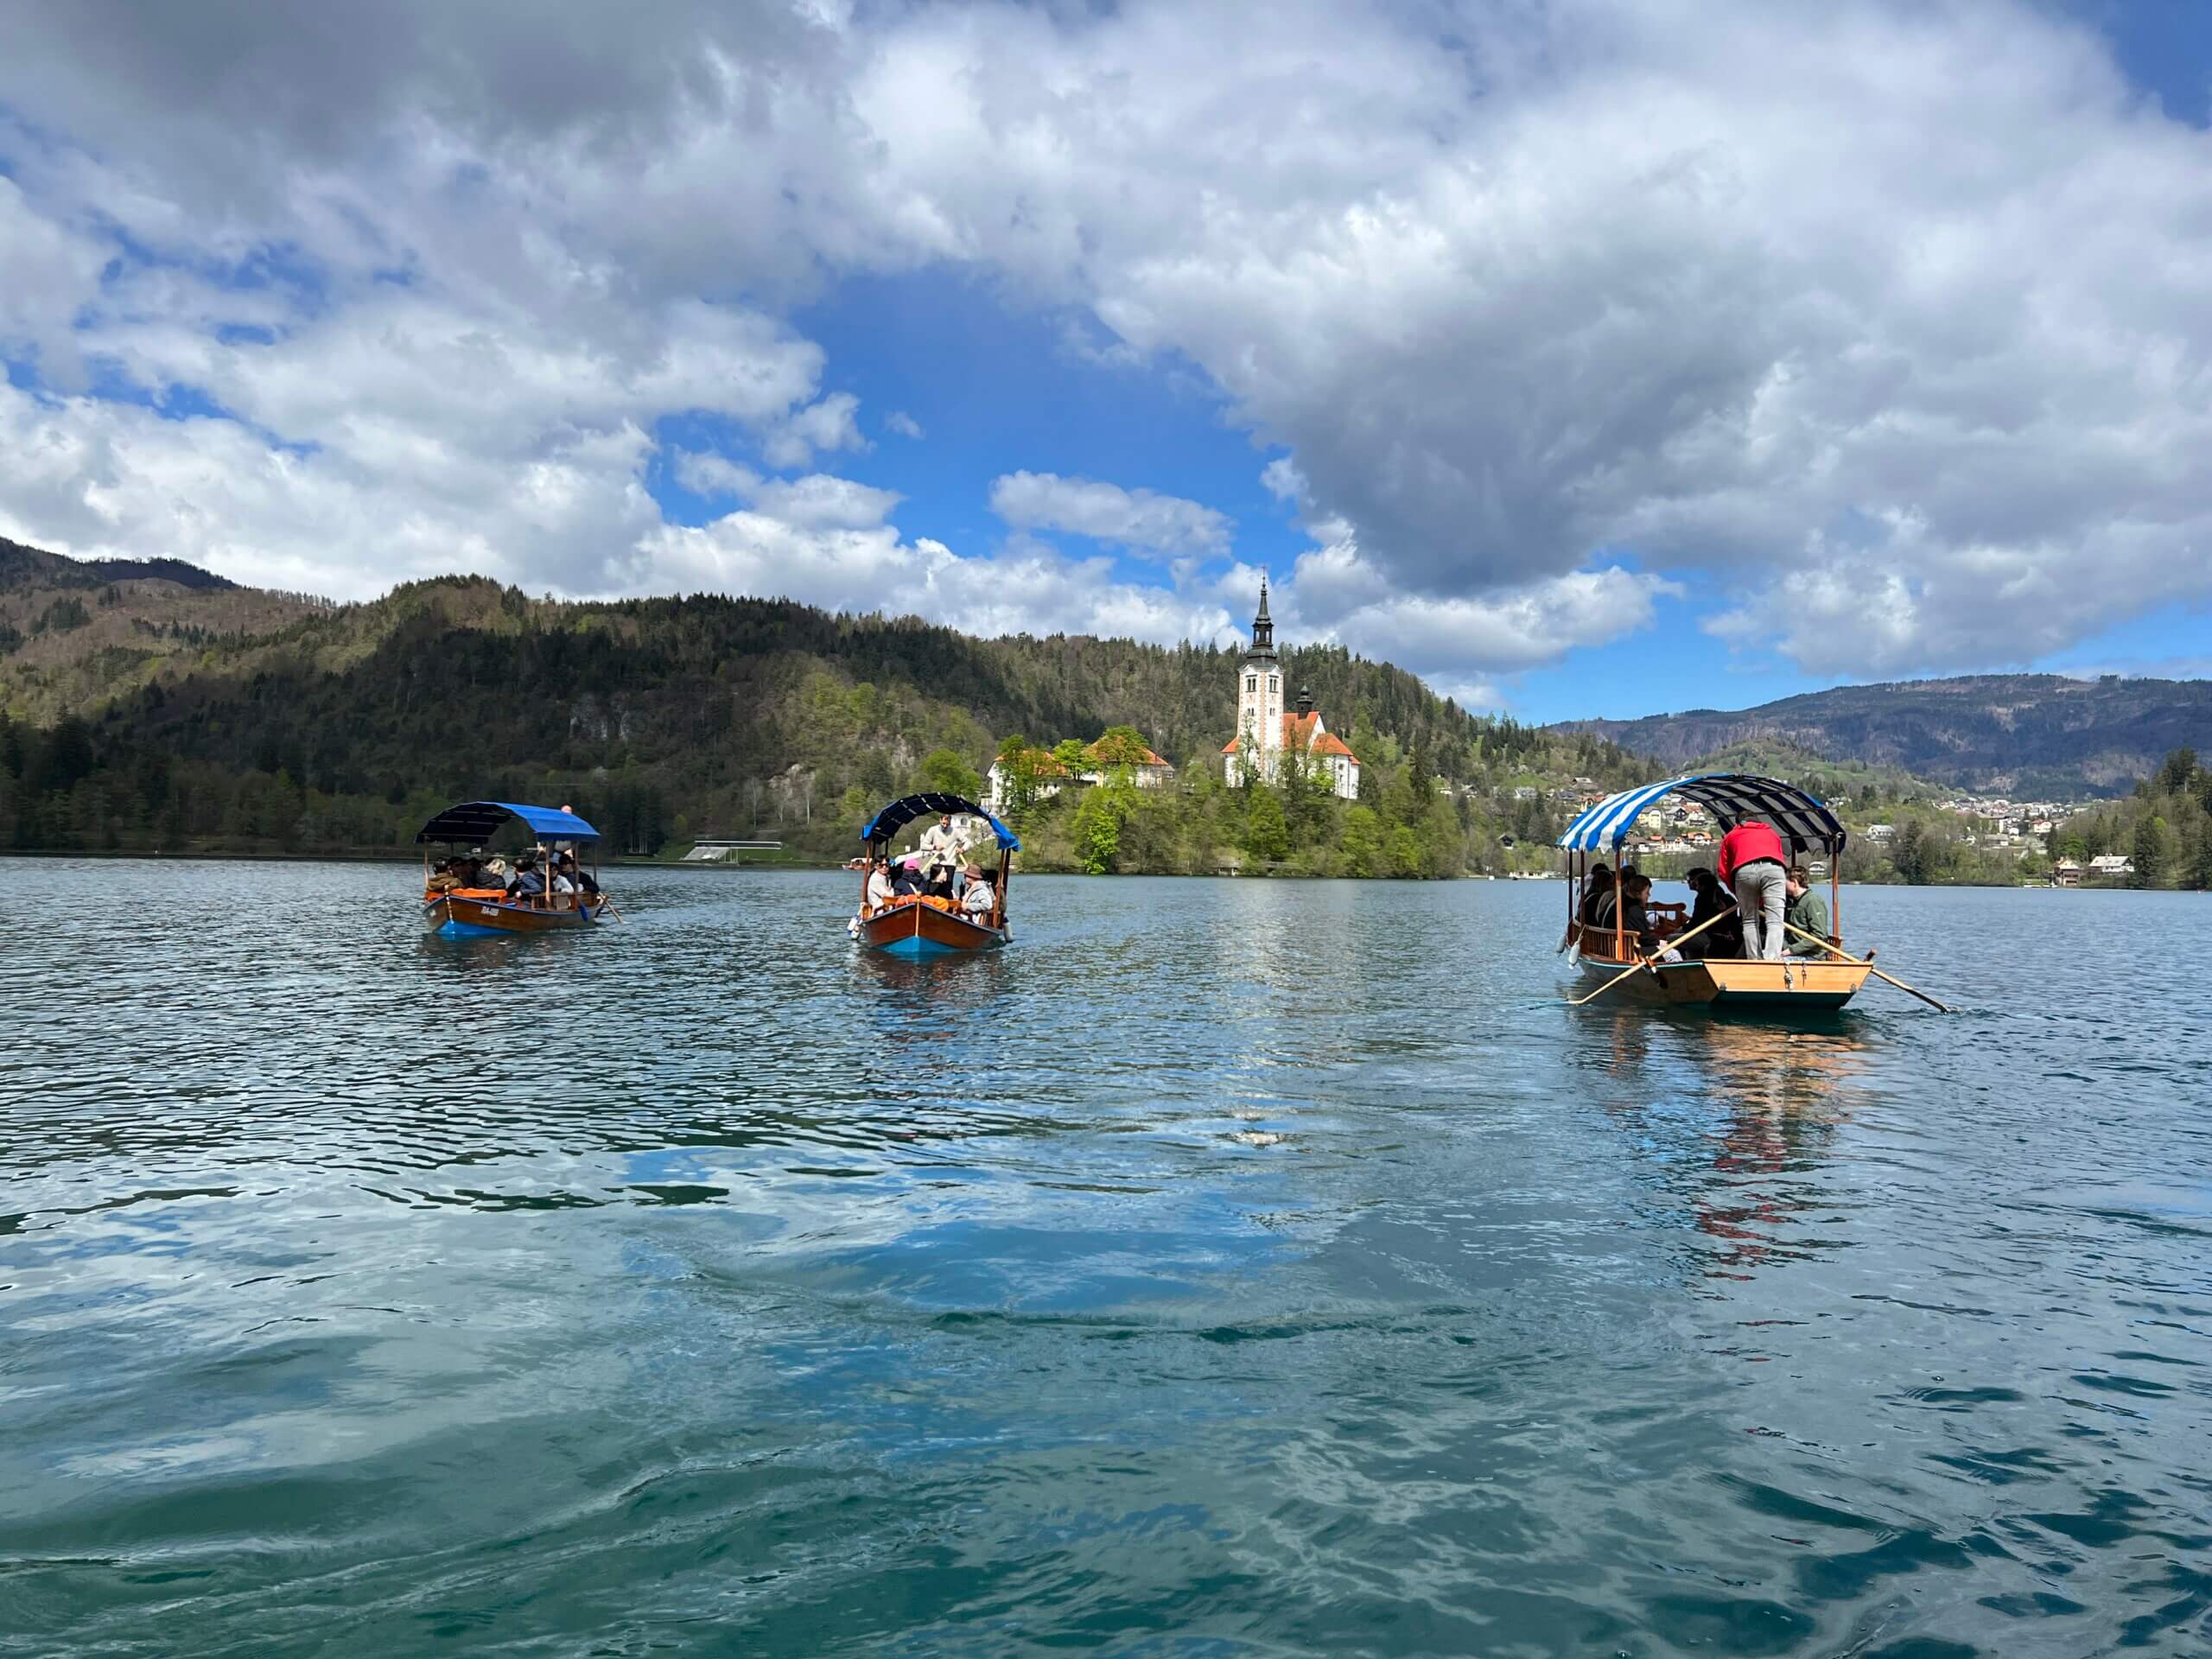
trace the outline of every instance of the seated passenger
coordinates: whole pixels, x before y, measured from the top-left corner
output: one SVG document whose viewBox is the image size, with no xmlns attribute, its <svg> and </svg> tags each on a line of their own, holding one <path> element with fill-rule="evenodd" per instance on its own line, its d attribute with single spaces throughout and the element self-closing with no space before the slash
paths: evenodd
<svg viewBox="0 0 2212 1659">
<path fill-rule="evenodd" d="M 1685 879 L 1694 895 L 1694 906 L 1686 921 L 1684 932 L 1700 927 L 1715 917 L 1729 915 L 1733 910 L 1732 899 L 1722 890 L 1710 868 L 1698 868 L 1689 871 Z M 1688 940 L 1681 948 L 1687 957 L 1726 958 L 1741 954 L 1740 926 L 1733 921 L 1723 921 Z"/>
<path fill-rule="evenodd" d="M 514 874 L 508 889 L 510 897 L 520 902 L 534 903 L 545 894 L 546 886 L 537 868 L 536 855 L 532 851 L 519 854 L 515 862 Z"/>
<path fill-rule="evenodd" d="M 909 897 L 918 895 L 923 889 L 923 883 L 912 862 L 902 861 L 893 868 L 892 881 L 893 895 L 899 897 Z"/>
<path fill-rule="evenodd" d="M 863 914 L 872 915 L 890 905 L 894 898 L 894 888 L 888 859 L 880 859 L 874 861 L 865 887 Z"/>
<path fill-rule="evenodd" d="M 1614 878 L 1610 868 L 1601 861 L 1590 868 L 1585 890 L 1577 915 L 1577 921 L 1585 926 L 1596 926 L 1600 901 L 1611 893 Z"/>
<path fill-rule="evenodd" d="M 987 924 L 995 905 L 995 897 L 992 885 L 980 867 L 971 864 L 965 869 L 965 887 L 961 900 L 962 908 L 971 919 Z"/>
<path fill-rule="evenodd" d="M 940 864 L 931 867 L 928 873 L 925 889 L 927 896 L 950 900 L 954 897 L 953 868 L 950 865 Z"/>
<path fill-rule="evenodd" d="M 1821 940 L 1829 940 L 1833 930 L 1827 902 L 1810 888 L 1808 873 L 1802 863 L 1793 863 L 1787 870 L 1785 879 L 1787 899 L 1785 922 Z M 1788 953 L 1826 956 L 1812 941 L 1796 934 L 1789 934 Z"/>
<path fill-rule="evenodd" d="M 1647 907 L 1651 885 L 1649 878 L 1632 871 L 1623 877 L 1620 885 L 1621 927 L 1630 938 L 1639 954 L 1649 956 L 1659 951 L 1661 941 Z"/>
<path fill-rule="evenodd" d="M 580 865 L 574 852 L 561 855 L 560 871 L 570 882 L 575 891 L 585 903 L 595 902 L 601 894 L 601 889 L 594 877 Z"/>
</svg>

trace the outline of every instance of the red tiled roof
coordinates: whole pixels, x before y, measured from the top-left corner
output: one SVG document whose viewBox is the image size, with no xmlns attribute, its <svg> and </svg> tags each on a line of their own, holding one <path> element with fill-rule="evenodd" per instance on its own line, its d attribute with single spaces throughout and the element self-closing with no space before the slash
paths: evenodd
<svg viewBox="0 0 2212 1659">
<path fill-rule="evenodd" d="M 1146 767 L 1167 767 L 1170 764 L 1147 747 L 1142 748 L 1142 760 L 1135 764 Z M 1085 752 L 1094 762 L 1098 762 L 1097 742 L 1095 741 L 1087 747 Z"/>
<path fill-rule="evenodd" d="M 1313 729 L 1320 724 L 1319 714 L 1310 714 L 1301 716 L 1294 713 L 1281 715 L 1283 747 L 1302 748 L 1322 756 L 1342 756 L 1352 760 L 1355 765 L 1360 764 L 1352 751 L 1333 734 L 1323 729 L 1316 741 Z M 1221 752 L 1224 754 L 1238 753 L 1242 735 L 1230 741 Z"/>
</svg>

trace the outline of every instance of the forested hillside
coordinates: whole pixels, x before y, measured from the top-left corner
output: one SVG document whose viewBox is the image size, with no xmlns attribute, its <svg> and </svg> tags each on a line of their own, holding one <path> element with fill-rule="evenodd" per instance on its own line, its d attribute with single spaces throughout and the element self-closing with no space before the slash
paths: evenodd
<svg viewBox="0 0 2212 1659">
<path fill-rule="evenodd" d="M 273 625 L 207 626 L 188 649 L 68 652 L 52 623 L 0 652 L 0 843 L 28 848 L 317 849 L 397 847 L 445 801 L 481 796 L 574 803 L 623 850 L 645 854 L 702 835 L 777 836 L 815 850 L 844 850 L 870 805 L 932 779 L 978 778 L 1008 737 L 1046 744 L 1127 725 L 1179 766 L 1186 791 L 1216 778 L 1233 718 L 1233 653 L 1074 637 L 976 639 L 909 619 L 840 616 L 787 602 L 711 596 L 593 603 L 539 601 L 480 578 L 412 583 L 372 604 L 331 607 L 245 589 L 176 589 L 201 602 L 267 603 Z M 1452 873 L 1548 828 L 1548 807 L 1452 808 L 1454 836 L 1426 804 L 1447 783 L 1502 791 L 1524 779 L 1568 772 L 1623 783 L 1649 770 L 1605 742 L 1469 715 L 1403 671 L 1329 647 L 1285 652 L 1291 684 L 1308 688 L 1332 728 L 1365 741 L 1376 801 L 1403 782 L 1389 823 L 1352 821 L 1353 836 L 1426 823 L 1416 855 L 1402 837 L 1381 861 L 1404 873 Z M 74 596 L 87 612 L 183 601 L 93 576 L 73 586 L 49 566 L 18 574 L 0 596 L 41 614 Z M 1258 861 L 1343 868 L 1344 804 L 1298 800 L 1284 848 L 1262 833 Z M 1244 831 L 1210 807 L 1143 867 L 1211 868 L 1245 858 Z M 1038 810 L 1041 857 L 1052 858 L 1053 814 L 1077 810 L 1072 795 Z"/>
<path fill-rule="evenodd" d="M 1590 732 L 1672 766 L 1735 745 L 1777 741 L 1836 760 L 1893 768 L 1964 789 L 2030 798 L 2117 794 L 2156 771 L 2167 752 L 2190 745 L 2212 747 L 2212 682 L 2113 677 L 2086 681 L 2053 675 L 2010 675 L 1840 687 L 1732 712 L 1701 709 L 1629 721 L 1591 720 L 1568 722 L 1563 729 Z"/>
</svg>

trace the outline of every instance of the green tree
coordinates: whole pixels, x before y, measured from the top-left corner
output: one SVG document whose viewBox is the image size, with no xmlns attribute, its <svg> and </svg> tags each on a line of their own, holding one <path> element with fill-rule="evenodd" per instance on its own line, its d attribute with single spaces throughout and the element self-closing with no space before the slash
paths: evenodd
<svg viewBox="0 0 2212 1659">
<path fill-rule="evenodd" d="M 1121 725 L 1109 728 L 1094 744 L 1089 746 L 1089 754 L 1101 768 L 1110 769 L 1117 766 L 1133 768 L 1145 765 L 1151 750 L 1134 727 Z"/>
<path fill-rule="evenodd" d="M 1381 823 L 1374 810 L 1363 804 L 1354 804 L 1344 812 L 1339 845 L 1346 874 L 1360 878 L 1370 878 L 1381 874 L 1384 856 Z"/>
<path fill-rule="evenodd" d="M 1243 847 L 1248 857 L 1257 863 L 1276 863 L 1288 857 L 1290 844 L 1288 828 L 1279 794 L 1273 787 L 1256 784 L 1250 789 Z"/>
<path fill-rule="evenodd" d="M 950 749 L 940 747 L 931 752 L 922 761 L 921 771 L 925 787 L 932 791 L 974 798 L 980 791 L 982 780 L 977 774 L 959 755 Z"/>
<path fill-rule="evenodd" d="M 2133 868 L 2131 885 L 2140 889 L 2154 889 L 2167 887 L 2171 880 L 2172 834 L 2163 817 L 2145 813 L 2138 822 L 2132 852 Z"/>
<path fill-rule="evenodd" d="M 1390 875 L 1401 878 L 1414 877 L 1423 874 L 1423 854 L 1419 837 L 1409 825 L 1401 823 L 1390 830 L 1388 839 L 1388 864 Z"/>
<path fill-rule="evenodd" d="M 1086 790 L 1071 826 L 1077 856 L 1085 874 L 1103 874 L 1114 871 L 1120 849 L 1123 827 L 1135 804 L 1135 791 L 1123 770 L 1108 782 Z"/>
<path fill-rule="evenodd" d="M 2191 747 L 2181 747 L 2166 755 L 2157 774 L 2158 786 L 2162 792 L 2177 795 L 2186 793 L 2197 768 L 2197 756 Z"/>
<path fill-rule="evenodd" d="M 1078 740 L 1070 738 L 1060 741 L 1052 750 L 1052 757 L 1071 774 L 1090 770 L 1092 763 L 1086 746 Z"/>
</svg>

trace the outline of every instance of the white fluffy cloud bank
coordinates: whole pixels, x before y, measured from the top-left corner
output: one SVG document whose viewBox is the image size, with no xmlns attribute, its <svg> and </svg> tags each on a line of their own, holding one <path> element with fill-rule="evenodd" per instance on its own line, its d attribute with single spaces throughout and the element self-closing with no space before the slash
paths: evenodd
<svg viewBox="0 0 2212 1659">
<path fill-rule="evenodd" d="M 0 531 L 79 550 L 178 552 L 245 577 L 348 592 L 461 564 L 576 593 L 720 583 L 868 604 L 886 582 L 940 595 L 955 620 L 1211 632 L 1224 613 L 1185 563 L 1224 557 L 1230 528 L 1211 507 L 1118 483 L 1016 472 L 974 487 L 1015 531 L 1074 533 L 1174 567 L 1160 586 L 1017 541 L 995 555 L 903 539 L 868 487 L 806 469 L 922 424 L 824 386 L 823 354 L 783 320 L 844 274 L 949 267 L 988 276 L 1009 299 L 1081 314 L 1122 360 L 1196 365 L 1254 439 L 1292 453 L 1268 478 L 1318 528 L 1293 587 L 1348 640 L 1469 687 L 1646 624 L 1669 578 L 1706 572 L 1736 594 L 1714 634 L 1826 674 L 2020 662 L 2160 603 L 2212 600 L 2212 140 L 2134 94 L 2095 35 L 2027 1 L 1472 0 L 1420 7 L 1287 0 L 1258 29 L 1236 8 L 667 4 L 634 16 L 581 7 L 532 17 L 525 52 L 496 7 L 161 5 L 0 11 Z M 669 526 L 645 486 L 665 418 L 709 416 L 755 458 L 719 484 L 731 512 L 702 530 Z"/>
</svg>

